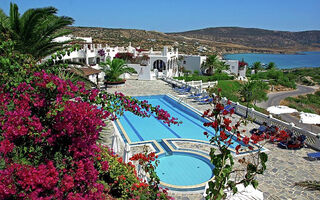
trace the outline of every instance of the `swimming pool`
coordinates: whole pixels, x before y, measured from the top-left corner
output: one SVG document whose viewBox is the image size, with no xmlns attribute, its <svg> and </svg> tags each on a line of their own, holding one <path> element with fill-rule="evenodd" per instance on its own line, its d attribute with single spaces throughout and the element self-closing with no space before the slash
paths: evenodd
<svg viewBox="0 0 320 200">
<path fill-rule="evenodd" d="M 214 166 L 206 159 L 200 156 L 194 154 L 180 153 L 173 153 L 172 155 L 162 156 L 159 157 L 160 164 L 156 169 L 157 174 L 163 183 L 171 183 L 169 184 L 165 184 L 166 187 L 172 188 L 171 184 L 177 186 L 183 186 L 180 188 L 186 188 L 189 186 L 201 185 L 202 183 L 204 184 L 213 177 L 212 171 Z"/>
<path fill-rule="evenodd" d="M 180 121 L 183 123 L 179 125 L 173 125 L 169 126 L 158 120 L 153 116 L 149 118 L 142 118 L 135 115 L 129 112 L 125 112 L 123 116 L 120 118 L 120 122 L 122 125 L 130 141 L 128 142 L 136 142 L 152 140 L 159 140 L 167 138 L 183 138 L 200 140 L 205 141 L 210 141 L 202 132 L 207 132 L 213 136 L 215 133 L 213 129 L 202 126 L 204 122 L 209 122 L 208 120 L 203 118 L 198 114 L 170 97 L 166 95 L 155 95 L 153 96 L 148 96 L 136 97 L 137 99 L 142 100 L 147 100 L 149 104 L 155 105 L 159 105 L 163 109 L 167 111 L 172 116 L 176 117 Z M 234 149 L 239 143 L 235 138 L 230 148 Z"/>
<path fill-rule="evenodd" d="M 212 171 L 214 167 L 211 163 L 208 154 L 210 150 L 197 149 L 199 145 L 210 145 L 210 148 L 214 145 L 209 142 L 210 137 L 208 138 L 202 133 L 206 131 L 214 137 L 215 133 L 214 130 L 203 126 L 203 123 L 210 121 L 201 117 L 202 113 L 183 103 L 177 101 L 176 97 L 165 95 L 154 95 L 152 96 L 146 96 L 134 97 L 140 100 L 146 100 L 154 106 L 158 105 L 172 116 L 177 118 L 183 124 L 169 126 L 158 120 L 153 116 L 146 118 L 139 117 L 129 112 L 125 112 L 117 122 L 117 126 L 120 130 L 123 139 L 131 145 L 137 145 L 152 144 L 156 152 L 159 156 L 160 163 L 156 171 L 161 181 L 162 185 L 171 189 L 180 191 L 187 190 L 193 190 L 204 189 L 206 182 L 214 178 Z M 239 144 L 243 144 L 234 138 L 233 143 L 230 147 L 231 152 L 235 152 L 234 148 Z M 186 148 L 185 143 L 192 144 Z M 179 145 L 184 146 L 179 149 Z"/>
</svg>

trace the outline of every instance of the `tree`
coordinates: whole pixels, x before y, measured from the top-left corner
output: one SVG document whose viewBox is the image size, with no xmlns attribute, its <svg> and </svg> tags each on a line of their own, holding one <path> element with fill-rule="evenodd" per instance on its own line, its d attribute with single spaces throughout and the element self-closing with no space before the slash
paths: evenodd
<svg viewBox="0 0 320 200">
<path fill-rule="evenodd" d="M 255 74 L 257 74 L 257 72 L 263 69 L 261 62 L 255 62 L 254 64 L 253 62 L 252 69 L 255 70 Z"/>
<path fill-rule="evenodd" d="M 277 68 L 276 64 L 274 62 L 270 62 L 267 66 L 266 69 L 268 70 L 272 70 Z"/>
<path fill-rule="evenodd" d="M 228 67 L 224 62 L 220 61 L 217 55 L 209 55 L 204 63 L 202 63 L 201 68 L 201 69 L 204 73 L 208 75 L 212 75 L 214 72 L 214 71 L 221 74 L 222 70 L 229 68 Z"/>
<path fill-rule="evenodd" d="M 121 75 L 125 73 L 130 73 L 128 74 L 135 73 L 136 73 L 135 69 L 127 66 L 125 61 L 121 59 L 115 58 L 111 61 L 109 58 L 106 62 L 101 62 L 100 65 L 101 66 L 103 67 L 103 70 L 108 81 L 112 82 L 116 82 L 122 80 L 118 77 Z"/>
<path fill-rule="evenodd" d="M 0 29 L 1 33 L 8 34 L 10 38 L 14 41 L 14 48 L 21 53 L 25 54 L 29 54 L 36 58 L 36 59 L 40 59 L 57 51 L 67 47 L 63 46 L 71 41 L 59 42 L 55 42 L 54 39 L 71 33 L 71 31 L 61 29 L 67 26 L 72 24 L 74 20 L 72 18 L 63 16 L 56 16 L 57 9 L 53 7 L 30 9 L 25 12 L 21 15 L 16 4 L 11 3 L 9 16 L 6 16 L 4 12 L 0 9 Z"/>
<path fill-rule="evenodd" d="M 245 102 L 250 103 L 254 102 L 255 105 L 257 101 L 258 102 L 269 99 L 268 98 L 267 96 L 267 92 L 266 92 L 269 88 L 268 84 L 260 80 L 256 81 L 250 81 L 243 84 L 240 89 L 239 93 L 244 103 Z"/>
</svg>

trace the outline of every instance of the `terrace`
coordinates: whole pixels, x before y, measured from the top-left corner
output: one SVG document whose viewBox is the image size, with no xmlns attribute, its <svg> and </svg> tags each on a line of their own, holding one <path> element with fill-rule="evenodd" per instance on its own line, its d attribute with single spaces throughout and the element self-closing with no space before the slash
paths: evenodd
<svg viewBox="0 0 320 200">
<path fill-rule="evenodd" d="M 308 153 L 314 152 L 314 150 L 307 148 L 303 148 L 299 150 L 293 150 L 281 149 L 273 144 L 267 144 L 265 146 L 268 150 L 269 159 L 267 163 L 267 170 L 264 174 L 257 177 L 259 184 L 258 189 L 262 191 L 265 199 L 317 199 L 319 192 L 315 191 L 310 191 L 293 184 L 296 182 L 310 180 L 320 180 L 320 163 L 316 161 L 310 161 L 306 158 Z M 126 87 L 108 89 L 108 92 L 112 93 L 116 91 L 121 92 L 126 95 L 133 96 L 140 96 L 166 94 L 177 96 L 177 95 L 168 84 L 161 80 L 149 81 L 139 81 L 134 78 L 127 80 Z M 171 195 L 177 199 L 202 199 L 202 192 L 170 192 Z M 191 142 L 178 142 L 179 148 L 195 148 L 205 152 L 209 152 L 210 146 L 208 145 L 195 144 Z M 110 122 L 108 126 L 103 132 L 103 136 L 105 143 L 111 146 L 111 135 L 113 134 L 114 130 Z M 201 105 L 186 99 L 185 103 L 201 111 L 208 109 L 210 105 Z M 249 123 L 246 127 L 247 131 L 257 127 L 260 125 L 253 123 Z M 132 152 L 135 153 L 141 151 L 142 146 L 137 145 L 131 148 Z M 240 116 L 234 115 L 232 121 L 234 121 Z M 123 143 L 119 155 L 123 155 Z M 202 133 L 199 129 L 199 134 L 203 134 Z"/>
</svg>

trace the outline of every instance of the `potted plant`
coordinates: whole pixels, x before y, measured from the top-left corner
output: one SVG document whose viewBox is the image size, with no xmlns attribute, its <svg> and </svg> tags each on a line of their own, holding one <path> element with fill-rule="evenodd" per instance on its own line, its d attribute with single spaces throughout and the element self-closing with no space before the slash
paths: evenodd
<svg viewBox="0 0 320 200">
<path fill-rule="evenodd" d="M 119 85 L 124 84 L 126 80 L 119 77 L 123 74 L 126 73 L 130 73 L 128 74 L 136 73 L 135 69 L 127 66 L 125 61 L 121 59 L 115 58 L 112 61 L 109 59 L 106 60 L 106 62 L 101 62 L 100 65 L 102 67 L 105 74 L 105 82 L 106 86 L 115 85 Z"/>
</svg>

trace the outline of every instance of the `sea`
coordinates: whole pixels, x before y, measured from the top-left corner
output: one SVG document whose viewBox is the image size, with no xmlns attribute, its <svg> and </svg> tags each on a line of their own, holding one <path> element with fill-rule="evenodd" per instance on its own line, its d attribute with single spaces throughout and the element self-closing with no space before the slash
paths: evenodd
<svg viewBox="0 0 320 200">
<path fill-rule="evenodd" d="M 299 52 L 296 54 L 269 54 L 251 53 L 231 54 L 227 54 L 223 55 L 224 60 L 225 59 L 232 60 L 243 60 L 248 63 L 249 67 L 250 66 L 255 62 L 259 61 L 264 64 L 266 65 L 270 62 L 274 62 L 278 68 L 283 69 L 301 68 L 310 67 L 320 67 L 320 52 Z"/>
</svg>

